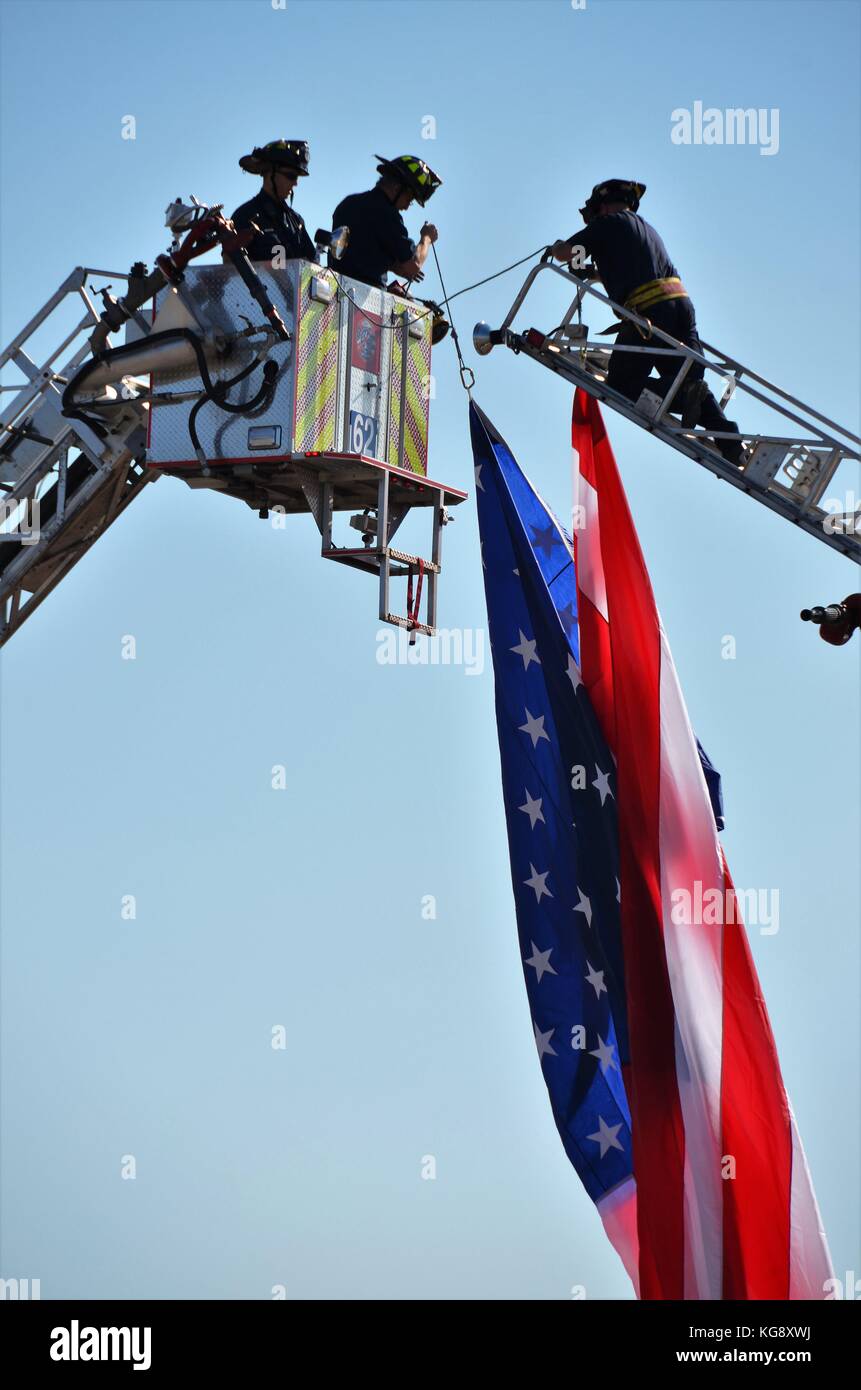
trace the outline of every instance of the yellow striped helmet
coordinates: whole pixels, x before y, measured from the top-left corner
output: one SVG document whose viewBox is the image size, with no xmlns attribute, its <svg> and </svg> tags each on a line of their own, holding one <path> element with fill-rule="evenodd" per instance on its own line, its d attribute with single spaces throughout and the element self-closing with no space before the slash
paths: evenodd
<svg viewBox="0 0 861 1390">
<path fill-rule="evenodd" d="M 390 159 L 378 154 L 374 156 L 380 161 L 376 170 L 381 174 L 398 180 L 414 194 L 420 205 L 424 206 L 442 182 L 425 161 L 415 155 L 407 154 Z"/>
</svg>

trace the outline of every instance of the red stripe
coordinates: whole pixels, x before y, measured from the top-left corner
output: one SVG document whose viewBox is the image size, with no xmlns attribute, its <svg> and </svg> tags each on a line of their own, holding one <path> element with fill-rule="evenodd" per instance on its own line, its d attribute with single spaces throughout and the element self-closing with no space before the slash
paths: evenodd
<svg viewBox="0 0 861 1390">
<path fill-rule="evenodd" d="M 735 925 L 727 920 L 723 935 L 724 1009 L 721 1093 L 722 1153 L 733 1157 L 736 1175 L 724 1181 L 724 1249 L 723 1294 L 724 1299 L 788 1299 L 789 1293 L 790 1216 L 792 1144 L 789 1109 L 770 1023 L 744 927 L 739 919 Z M 732 880 L 724 860 L 724 892 L 732 889 Z"/>
<path fill-rule="evenodd" d="M 616 730 L 610 631 L 607 623 L 585 594 L 578 590 L 578 605 L 580 632 L 580 652 L 581 670 L 591 701 L 608 744 L 615 752 L 616 746 Z M 575 538 L 575 564 L 577 561 L 577 544 Z"/>
<path fill-rule="evenodd" d="M 621 918 L 631 1056 L 629 1087 L 640 1254 L 641 1298 L 676 1299 L 684 1298 L 684 1133 L 675 1067 L 674 1013 L 663 940 L 659 835 L 660 737 L 660 631 L 653 595 L 620 479 L 596 403 L 579 389 L 574 403 L 573 438 L 586 477 L 592 468 L 599 497 L 600 533 L 609 618 L 611 674 L 609 688 L 604 665 L 594 666 L 596 658 L 606 662 L 606 640 L 598 629 L 604 620 L 583 596 L 580 607 L 582 676 L 590 695 L 604 682 L 598 701 L 598 717 L 616 759 L 620 854 Z"/>
</svg>

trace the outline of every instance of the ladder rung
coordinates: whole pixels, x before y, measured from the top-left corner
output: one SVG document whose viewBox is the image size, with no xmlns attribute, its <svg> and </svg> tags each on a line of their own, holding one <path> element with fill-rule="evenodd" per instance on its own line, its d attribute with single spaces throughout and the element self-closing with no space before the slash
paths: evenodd
<svg viewBox="0 0 861 1390">
<path fill-rule="evenodd" d="M 417 568 L 420 563 L 423 565 L 425 572 L 434 573 L 441 573 L 441 567 L 431 561 L 423 560 L 419 557 L 402 552 L 389 547 L 388 554 L 389 558 Z"/>
<path fill-rule="evenodd" d="M 435 629 L 423 623 L 414 622 L 397 614 L 387 613 L 384 620 L 391 624 L 431 636 L 435 635 Z"/>
</svg>

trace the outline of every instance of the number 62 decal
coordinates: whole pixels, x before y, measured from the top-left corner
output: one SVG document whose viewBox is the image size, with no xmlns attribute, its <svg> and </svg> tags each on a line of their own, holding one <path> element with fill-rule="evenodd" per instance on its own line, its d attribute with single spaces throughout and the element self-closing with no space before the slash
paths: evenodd
<svg viewBox="0 0 861 1390">
<path fill-rule="evenodd" d="M 374 456 L 376 451 L 377 425 L 376 419 L 367 416 L 357 411 L 351 411 L 349 419 L 349 430 L 350 452 L 367 456 Z"/>
</svg>

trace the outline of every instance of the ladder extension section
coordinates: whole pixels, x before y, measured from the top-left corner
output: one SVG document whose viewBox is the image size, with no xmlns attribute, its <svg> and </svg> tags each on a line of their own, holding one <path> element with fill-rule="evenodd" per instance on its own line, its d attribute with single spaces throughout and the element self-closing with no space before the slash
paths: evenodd
<svg viewBox="0 0 861 1390">
<path fill-rule="evenodd" d="M 102 439 L 85 423 L 61 414 L 64 387 L 91 352 L 89 336 L 100 322 L 100 311 L 91 298 L 90 277 L 97 276 L 115 282 L 129 279 L 125 274 L 78 267 L 0 355 L 0 370 L 17 367 L 25 382 L 0 385 L 2 394 L 14 393 L 11 403 L 0 412 L 0 646 L 8 639 L 152 478 L 142 466 L 146 420 L 139 406 L 118 402 Z M 52 326 L 63 336 L 50 356 L 38 364 L 25 348 L 54 315 Z M 76 298 L 84 305 L 83 317 L 77 318 Z M 70 352 L 60 368 L 57 359 Z M 70 328 L 69 309 L 75 311 Z"/>
<path fill-rule="evenodd" d="M 492 331 L 485 322 L 475 325 L 474 348 L 483 356 L 500 344 L 527 355 L 651 433 L 821 541 L 861 564 L 861 503 L 851 489 L 842 499 L 825 497 L 841 465 L 861 460 L 861 439 L 706 342 L 701 354 L 675 340 L 641 317 L 617 305 L 575 274 L 544 259 L 531 270 L 501 327 Z M 741 468 L 725 460 L 714 445 L 714 438 L 737 438 L 688 428 L 671 418 L 671 411 L 678 410 L 688 375 L 699 363 L 723 409 L 735 392 L 782 417 L 774 434 L 751 433 L 739 422 L 745 457 Z M 619 351 L 673 356 L 681 359 L 677 375 L 664 399 L 646 389 L 635 403 L 605 383 L 611 354 Z M 522 333 L 511 326 L 538 275 L 548 271 L 574 286 L 574 298 L 560 324 L 547 334 L 532 328 Z M 648 346 L 611 347 L 605 342 L 590 340 L 588 327 L 582 322 L 582 306 L 588 295 L 624 321 L 630 321 L 651 334 Z"/>
</svg>

